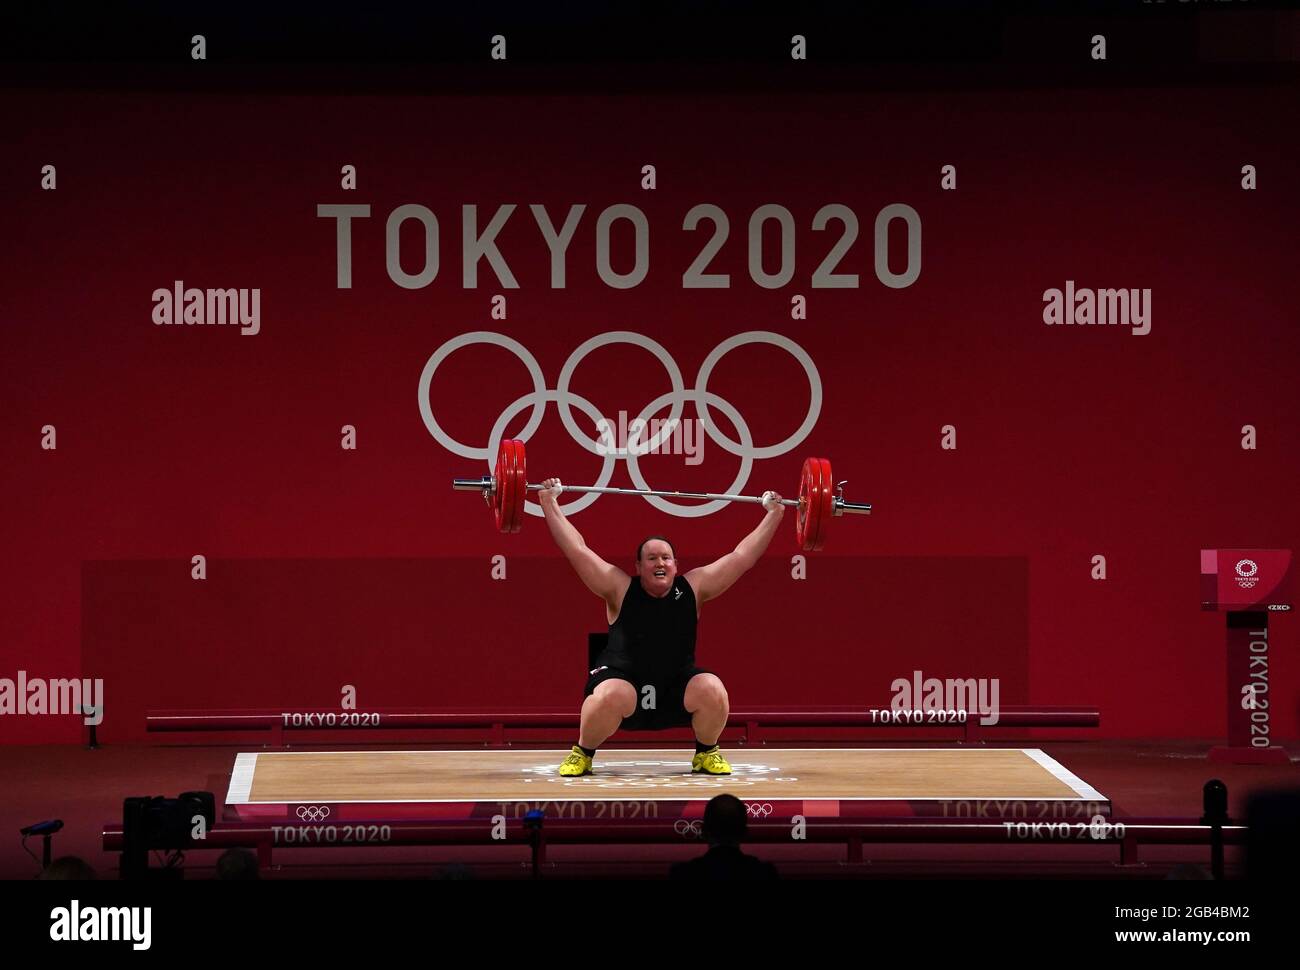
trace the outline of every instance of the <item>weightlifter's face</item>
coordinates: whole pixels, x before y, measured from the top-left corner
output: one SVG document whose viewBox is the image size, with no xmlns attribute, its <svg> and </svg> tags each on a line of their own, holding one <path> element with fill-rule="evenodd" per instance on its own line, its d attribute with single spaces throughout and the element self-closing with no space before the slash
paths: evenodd
<svg viewBox="0 0 1300 970">
<path fill-rule="evenodd" d="M 662 540 L 652 540 L 644 544 L 641 553 L 641 558 L 637 564 L 639 578 L 644 589 L 652 596 L 661 597 L 666 595 L 672 587 L 677 573 L 677 565 L 670 545 Z"/>
</svg>

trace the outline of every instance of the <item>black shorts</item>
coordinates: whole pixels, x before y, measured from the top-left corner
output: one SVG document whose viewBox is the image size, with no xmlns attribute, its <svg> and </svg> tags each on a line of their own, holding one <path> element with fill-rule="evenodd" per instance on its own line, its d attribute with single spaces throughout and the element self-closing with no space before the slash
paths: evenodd
<svg viewBox="0 0 1300 970">
<path fill-rule="evenodd" d="M 691 666 L 660 678 L 646 677 L 614 667 L 603 667 L 590 674 L 583 697 L 592 695 L 599 684 L 609 679 L 619 679 L 631 682 L 637 693 L 637 705 L 633 713 L 621 722 L 621 728 L 628 730 L 658 730 L 691 725 L 691 715 L 684 707 L 684 693 L 691 678 L 698 674 L 713 672 L 696 666 Z M 649 696 L 641 689 L 646 686 L 653 686 L 655 707 L 649 708 L 643 706 Z"/>
</svg>

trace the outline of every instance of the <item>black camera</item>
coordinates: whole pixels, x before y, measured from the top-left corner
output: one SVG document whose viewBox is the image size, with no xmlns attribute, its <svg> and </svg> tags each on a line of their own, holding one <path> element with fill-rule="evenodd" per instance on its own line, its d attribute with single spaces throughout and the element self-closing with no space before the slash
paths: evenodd
<svg viewBox="0 0 1300 970">
<path fill-rule="evenodd" d="M 211 792 L 183 792 L 177 798 L 166 798 L 162 796 L 125 798 L 123 808 L 123 846 L 121 870 L 121 878 L 137 878 L 149 875 L 148 852 L 152 850 L 167 850 L 175 852 L 200 844 L 193 837 L 197 817 L 203 819 L 202 832 L 206 833 L 216 823 L 215 798 Z"/>
</svg>

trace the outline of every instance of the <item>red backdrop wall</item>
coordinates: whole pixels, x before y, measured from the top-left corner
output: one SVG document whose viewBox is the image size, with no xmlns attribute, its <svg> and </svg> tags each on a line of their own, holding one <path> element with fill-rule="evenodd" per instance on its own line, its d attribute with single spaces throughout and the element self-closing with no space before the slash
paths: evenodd
<svg viewBox="0 0 1300 970">
<path fill-rule="evenodd" d="M 894 676 L 1003 677 L 1003 703 L 1098 704 L 1106 736 L 1214 736 L 1224 733 L 1222 616 L 1198 612 L 1198 548 L 1298 546 L 1296 375 L 1300 352 L 1294 289 L 1297 138 L 1283 90 L 1145 89 L 625 97 L 302 97 L 8 92 L 3 98 L 6 285 L 0 291 L 6 555 L 0 561 L 0 677 L 105 676 L 109 737 L 138 737 L 146 707 L 335 703 L 341 684 L 357 684 L 363 704 L 569 704 L 580 697 L 582 639 L 603 617 L 532 516 L 519 536 L 496 535 L 477 496 L 451 492 L 448 478 L 483 474 L 486 465 L 452 455 L 429 435 L 417 407 L 417 382 L 428 356 L 456 334 L 489 329 L 517 338 L 536 358 L 550 388 L 575 347 L 606 330 L 639 331 L 668 348 L 689 386 L 712 348 L 743 330 L 790 336 L 816 363 L 825 397 L 818 422 L 796 450 L 755 463 L 746 490 L 793 493 L 804 454 L 829 455 L 852 500 L 874 502 L 872 518 L 840 519 L 803 585 L 789 577 L 793 521 L 757 569 L 704 614 L 699 659 L 726 673 L 734 704 L 887 703 Z M 626 567 L 641 536 L 666 531 L 687 567 L 731 548 L 760 518 L 751 506 L 683 520 L 634 499 L 604 498 L 572 518 L 594 549 Z M 462 350 L 437 373 L 429 402 L 441 425 L 461 441 L 482 447 L 501 409 L 532 388 L 525 367 L 506 351 L 482 345 Z M 802 368 L 776 347 L 749 345 L 727 354 L 709 382 L 766 445 L 793 434 L 809 404 Z M 577 369 L 571 388 L 613 417 L 671 389 L 663 367 L 642 349 L 618 345 L 594 351 Z M 198 287 L 260 287 L 262 332 L 153 325 L 151 292 L 176 280 Z M 1044 326 L 1042 293 L 1065 284 L 1152 289 L 1152 329 Z M 395 206 L 425 204 L 441 219 L 441 272 L 427 289 L 401 290 L 384 272 L 384 221 Z M 619 202 L 639 206 L 650 223 L 649 276 L 629 291 L 607 288 L 595 275 L 595 216 Z M 750 212 L 768 202 L 788 207 L 796 219 L 795 280 L 772 291 L 749 280 L 743 243 Z M 871 222 L 895 201 L 913 206 L 923 222 L 921 275 L 911 287 L 887 289 L 872 272 Z M 501 203 L 519 206 L 497 240 L 521 286 L 507 291 L 484 261 L 477 290 L 460 284 L 460 206 L 474 203 L 484 221 Z M 572 441 L 551 404 L 529 446 L 530 478 L 594 481 L 600 462 Z M 685 211 L 704 201 L 723 208 L 733 232 L 709 270 L 732 274 L 729 290 L 683 289 L 681 278 L 708 236 L 681 230 Z M 813 213 L 830 202 L 855 210 L 863 232 L 838 271 L 860 273 L 859 289 L 813 289 L 809 280 L 839 232 L 811 233 Z M 721 488 L 736 475 L 737 459 L 709 441 L 700 466 L 663 454 L 641 462 L 656 487 Z M 1271 674 L 1276 736 L 1295 737 L 1298 704 L 1294 621 L 1277 621 Z M 558 223 L 571 203 L 589 206 L 568 253 L 568 288 L 551 289 L 549 254 L 525 206 L 542 203 Z M 353 223 L 353 288 L 336 288 L 334 222 L 316 217 L 319 203 L 371 204 L 372 218 Z M 76 718 L 0 718 L 4 742 L 75 740 Z M 627 269 L 631 232 L 615 229 L 615 268 Z M 403 231 L 406 270 L 419 266 L 414 224 Z M 210 559 L 206 586 L 188 578 L 196 554 Z M 58 190 L 40 191 L 44 164 L 57 165 Z M 490 557 L 507 556 L 507 580 L 490 580 Z M 793 294 L 808 296 L 808 319 L 790 319 Z M 342 165 L 358 167 L 357 190 L 339 188 Z M 957 168 L 957 191 L 940 190 L 940 167 Z M 508 319 L 489 318 L 495 293 L 508 296 Z M 1259 189 L 1241 190 L 1244 164 L 1258 167 Z M 357 450 L 340 449 L 341 426 L 357 427 Z M 40 448 L 42 426 L 57 427 L 58 450 Z M 957 427 L 957 450 L 940 449 L 942 426 Z M 640 188 L 644 164 L 657 166 L 658 189 Z M 1258 427 L 1258 449 L 1241 449 L 1244 424 Z M 1090 577 L 1095 555 L 1106 556 L 1108 578 Z"/>
</svg>

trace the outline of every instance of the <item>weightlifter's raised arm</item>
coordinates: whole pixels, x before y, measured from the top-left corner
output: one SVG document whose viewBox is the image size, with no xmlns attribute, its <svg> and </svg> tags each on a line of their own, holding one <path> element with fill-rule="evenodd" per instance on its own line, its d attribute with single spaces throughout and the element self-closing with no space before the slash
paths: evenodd
<svg viewBox="0 0 1300 970">
<path fill-rule="evenodd" d="M 696 592 L 697 599 L 702 603 L 720 596 L 746 572 L 757 563 L 768 546 L 781 520 L 785 508 L 778 493 L 770 491 L 763 494 L 764 517 L 756 528 L 740 542 L 732 552 L 707 565 L 691 570 L 685 574 L 685 578 Z"/>
<path fill-rule="evenodd" d="M 543 487 L 537 494 L 548 526 L 554 540 L 588 589 L 612 605 L 616 604 L 619 597 L 630 582 L 630 575 L 602 559 L 587 546 L 581 534 L 566 518 L 557 503 L 563 487 L 558 478 L 548 478 L 542 483 Z"/>
</svg>

